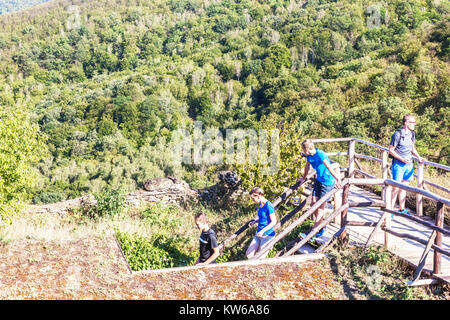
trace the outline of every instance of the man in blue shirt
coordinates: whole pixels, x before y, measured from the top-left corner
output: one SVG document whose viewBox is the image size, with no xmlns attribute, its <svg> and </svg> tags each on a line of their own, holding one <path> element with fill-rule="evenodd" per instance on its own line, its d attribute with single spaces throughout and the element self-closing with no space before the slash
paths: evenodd
<svg viewBox="0 0 450 320">
<path fill-rule="evenodd" d="M 254 223 L 258 222 L 258 227 L 257 232 L 255 236 L 249 246 L 246 252 L 246 257 L 249 259 L 253 257 L 257 252 L 275 236 L 275 233 L 273 228 L 277 222 L 275 211 L 273 204 L 264 197 L 264 192 L 260 187 L 256 187 L 251 190 L 250 195 L 253 201 L 259 204 L 258 213 L 258 218 L 250 222 L 248 226 L 252 226 Z M 263 257 L 264 257 L 269 253 L 267 252 Z"/>
<path fill-rule="evenodd" d="M 393 157 L 392 170 L 392 174 L 393 180 L 406 184 L 409 184 L 413 176 L 413 168 L 412 155 L 415 155 L 421 164 L 424 159 L 420 157 L 414 145 L 416 141 L 414 131 L 416 123 L 414 116 L 410 115 L 404 115 L 402 122 L 403 126 L 402 129 L 395 131 L 391 138 L 389 149 L 389 154 Z M 399 213 L 411 214 L 405 209 L 406 197 L 406 192 L 405 190 L 393 187 L 392 190 L 392 209 L 394 209 L 398 196 L 399 204 Z"/>
<path fill-rule="evenodd" d="M 302 148 L 305 155 L 306 155 L 307 161 L 304 171 L 304 176 L 298 180 L 302 183 L 307 175 L 311 167 L 316 171 L 317 175 L 314 185 L 312 195 L 312 201 L 311 205 L 313 205 L 335 187 L 340 188 L 342 187 L 340 179 L 340 174 L 332 169 L 328 156 L 323 151 L 315 147 L 311 139 L 307 139 L 302 142 Z M 324 217 L 324 210 L 326 202 L 324 202 L 317 210 L 314 214 L 315 218 L 314 228 L 320 224 Z M 322 228 L 314 237 L 318 237 L 322 236 L 326 228 Z"/>
</svg>

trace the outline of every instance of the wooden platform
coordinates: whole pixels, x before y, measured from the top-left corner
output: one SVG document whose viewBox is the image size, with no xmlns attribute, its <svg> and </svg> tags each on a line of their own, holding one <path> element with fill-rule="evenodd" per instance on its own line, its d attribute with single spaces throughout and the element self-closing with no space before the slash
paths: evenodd
<svg viewBox="0 0 450 320">
<path fill-rule="evenodd" d="M 389 235 L 390 246 L 387 250 L 403 259 L 408 263 L 416 267 L 425 249 L 425 245 L 412 240 L 399 238 L 393 235 Z M 429 240 L 432 230 L 422 225 L 403 217 L 395 216 L 391 223 L 391 229 L 397 232 L 404 233 L 408 233 L 425 241 Z M 378 222 L 383 212 L 379 208 L 373 207 L 351 207 L 348 211 L 348 221 Z M 368 227 L 350 226 L 348 230 L 350 245 L 365 244 L 370 234 L 373 230 L 373 227 Z M 349 202 L 358 202 L 376 200 L 382 200 L 378 196 L 356 186 L 350 186 Z M 437 276 L 443 280 L 450 283 L 450 258 L 442 254 L 441 275 Z M 340 229 L 339 220 L 338 223 L 330 223 L 327 228 L 326 232 L 322 238 L 325 241 Z M 426 260 L 424 271 L 432 272 L 433 267 L 433 250 L 432 248 Z M 375 243 L 384 246 L 384 231 L 379 230 L 374 238 L 372 244 Z M 442 235 L 442 248 L 446 250 L 450 250 L 450 237 Z M 310 246 L 299 248 L 299 253 L 305 253 L 311 251 Z M 427 217 L 423 217 L 423 219 L 434 224 L 433 220 Z M 448 226 L 444 227 L 450 230 Z"/>
</svg>

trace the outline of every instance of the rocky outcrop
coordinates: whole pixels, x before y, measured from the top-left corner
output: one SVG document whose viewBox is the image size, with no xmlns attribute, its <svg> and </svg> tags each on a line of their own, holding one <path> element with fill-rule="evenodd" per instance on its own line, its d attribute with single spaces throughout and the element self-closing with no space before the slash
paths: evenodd
<svg viewBox="0 0 450 320">
<path fill-rule="evenodd" d="M 218 173 L 219 182 L 215 185 L 211 187 L 203 189 L 193 189 L 184 181 L 173 177 L 149 179 L 144 184 L 144 189 L 127 194 L 125 204 L 130 207 L 137 207 L 149 202 L 161 202 L 169 204 L 183 205 L 191 201 L 207 201 L 208 203 L 222 206 L 231 201 L 235 201 L 237 197 L 246 192 L 239 187 L 240 179 L 236 173 L 229 171 L 224 171 Z M 32 205 L 27 208 L 25 213 L 53 213 L 63 215 L 78 207 L 84 207 L 96 205 L 96 198 L 92 195 L 86 195 L 79 198 L 62 201 L 57 203 L 42 205 Z"/>
<path fill-rule="evenodd" d="M 138 191 L 127 194 L 126 205 L 138 206 L 144 202 L 160 202 L 181 205 L 185 204 L 186 202 L 196 200 L 198 196 L 198 192 L 190 187 L 189 184 L 182 180 L 172 177 L 166 178 L 156 178 L 148 180 L 144 184 L 145 191 Z"/>
<path fill-rule="evenodd" d="M 240 199 L 240 198 L 248 193 L 246 190 L 242 189 L 240 185 L 241 181 L 240 177 L 233 171 L 220 171 L 218 175 L 219 182 L 211 187 L 200 190 L 198 190 L 200 199 L 207 202 L 210 205 L 220 207 L 226 207 L 233 204 Z"/>
</svg>

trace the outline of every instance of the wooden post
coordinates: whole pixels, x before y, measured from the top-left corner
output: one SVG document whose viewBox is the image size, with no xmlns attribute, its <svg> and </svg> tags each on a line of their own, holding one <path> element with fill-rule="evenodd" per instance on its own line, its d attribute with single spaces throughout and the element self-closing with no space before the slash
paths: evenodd
<svg viewBox="0 0 450 320">
<path fill-rule="evenodd" d="M 388 152 L 384 150 L 383 149 L 382 156 L 382 179 L 388 179 Z M 386 185 L 383 185 L 382 196 L 382 200 L 385 200 Z"/>
<path fill-rule="evenodd" d="M 333 212 L 342 206 L 342 195 L 340 192 L 336 192 L 333 198 L 334 207 L 333 208 Z M 342 181 L 342 175 L 341 175 L 339 163 L 336 162 L 332 164 L 332 167 L 334 171 L 340 178 Z M 338 214 L 332 223 L 339 224 L 340 224 L 340 217 Z"/>
<path fill-rule="evenodd" d="M 354 176 L 355 164 L 355 141 L 353 140 L 352 139 L 349 143 L 349 149 L 348 153 L 349 155 L 348 163 L 349 163 L 347 176 L 348 178 L 352 178 Z"/>
<path fill-rule="evenodd" d="M 391 210 L 392 210 L 392 187 L 391 185 L 387 185 L 385 189 L 385 205 L 386 209 Z M 385 249 L 387 249 L 388 251 L 389 245 L 389 233 L 385 231 L 384 237 L 384 241 Z M 389 214 L 385 217 L 386 225 L 385 223 L 386 228 L 390 229 L 391 225 L 391 215 Z"/>
<path fill-rule="evenodd" d="M 364 251 L 367 248 L 374 237 L 375 235 L 381 227 L 383 223 L 386 219 L 386 216 L 391 214 L 385 211 L 379 220 L 376 224 L 373 230 L 369 236 L 367 241 L 364 247 Z"/>
<path fill-rule="evenodd" d="M 416 196 L 416 212 L 418 216 L 423 216 L 423 200 L 422 202 L 423 197 L 421 194 L 417 193 Z M 423 189 L 424 182 L 423 181 L 423 171 L 424 165 L 420 163 L 418 163 L 418 169 L 417 186 L 418 188 Z"/>
<path fill-rule="evenodd" d="M 349 143 L 348 156 L 349 154 L 348 166 L 347 177 L 352 179 L 354 175 L 355 165 L 355 141 L 350 139 Z M 347 225 L 347 217 L 348 209 L 346 209 L 341 212 L 341 222 L 340 226 L 345 229 L 344 230 L 339 237 L 342 243 L 344 243 L 347 236 L 346 223 Z M 344 186 L 342 194 L 342 205 L 348 204 L 348 199 L 350 186 L 350 182 Z"/>
<path fill-rule="evenodd" d="M 432 246 L 436 236 L 437 232 L 438 231 L 434 230 L 433 231 L 428 241 L 424 251 L 419 261 L 418 266 L 414 274 L 412 282 L 413 283 L 418 280 L 420 276 L 425 265 L 428 254 L 431 249 Z"/>
<path fill-rule="evenodd" d="M 340 239 L 342 243 L 344 243 L 347 235 L 346 227 L 347 223 L 347 217 L 348 209 L 344 209 L 341 213 L 340 223 L 341 229 L 344 229 L 342 233 L 340 234 L 339 239 Z M 348 198 L 350 185 L 349 183 L 344 186 L 342 194 L 342 205 L 345 205 L 349 203 Z"/>
<path fill-rule="evenodd" d="M 444 218 L 444 204 L 441 202 L 437 202 L 437 209 L 435 221 L 436 221 L 436 226 L 443 228 Z M 441 253 L 440 253 L 435 250 L 434 253 L 434 258 L 433 273 L 436 274 L 440 274 L 441 272 Z M 442 233 L 438 231 L 437 230 L 436 237 L 434 243 L 437 246 L 441 247 L 442 245 Z"/>
</svg>

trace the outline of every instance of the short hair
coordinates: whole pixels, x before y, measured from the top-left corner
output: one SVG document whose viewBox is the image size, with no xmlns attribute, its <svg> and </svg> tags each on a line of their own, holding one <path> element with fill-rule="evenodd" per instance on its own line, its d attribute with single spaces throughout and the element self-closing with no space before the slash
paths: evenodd
<svg viewBox="0 0 450 320">
<path fill-rule="evenodd" d="M 250 195 L 256 194 L 260 195 L 264 195 L 264 190 L 258 187 L 254 187 L 250 192 Z"/>
<path fill-rule="evenodd" d="M 207 213 L 201 212 L 200 212 L 195 215 L 195 221 L 198 221 L 202 223 L 208 223 L 208 218 L 206 214 Z"/>
<path fill-rule="evenodd" d="M 306 149 L 310 149 L 314 148 L 314 144 L 311 139 L 307 139 L 303 141 L 301 145 L 302 145 L 302 148 Z"/>
<path fill-rule="evenodd" d="M 404 125 L 408 119 L 413 118 L 414 118 L 414 115 L 410 114 L 407 114 L 403 116 L 402 123 Z"/>
</svg>

